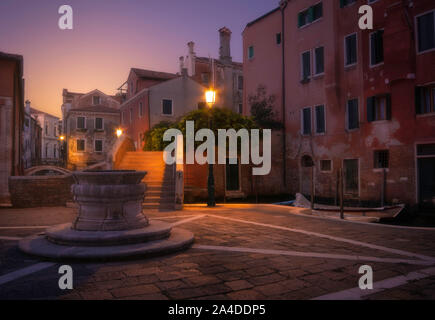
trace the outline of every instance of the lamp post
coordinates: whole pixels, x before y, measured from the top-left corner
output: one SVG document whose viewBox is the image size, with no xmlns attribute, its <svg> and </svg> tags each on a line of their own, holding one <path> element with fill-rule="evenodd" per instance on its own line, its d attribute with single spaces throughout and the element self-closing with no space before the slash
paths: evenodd
<svg viewBox="0 0 435 320">
<path fill-rule="evenodd" d="M 119 139 L 122 135 L 123 133 L 123 130 L 121 129 L 117 129 L 116 131 L 116 135 Z"/>
<path fill-rule="evenodd" d="M 208 207 L 214 207 L 216 206 L 215 197 L 215 186 L 213 168 L 214 170 L 213 163 L 209 163 L 208 176 Z M 208 107 L 209 105 L 208 116 L 208 121 L 209 129 L 212 129 L 212 121 L 211 114 L 212 108 L 216 100 L 216 93 L 213 89 L 209 89 L 206 93 L 206 100 Z"/>
<path fill-rule="evenodd" d="M 59 138 L 59 154 L 62 166 L 65 166 L 66 162 L 66 151 L 65 140 L 65 136 L 63 135 L 62 134 Z"/>
</svg>

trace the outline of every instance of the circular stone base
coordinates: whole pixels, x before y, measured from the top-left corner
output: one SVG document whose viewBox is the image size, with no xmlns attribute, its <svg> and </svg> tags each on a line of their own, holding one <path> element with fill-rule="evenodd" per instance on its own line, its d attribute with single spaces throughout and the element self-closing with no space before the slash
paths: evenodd
<svg viewBox="0 0 435 320">
<path fill-rule="evenodd" d="M 170 224 L 158 221 L 153 221 L 146 227 L 132 230 L 116 231 L 78 231 L 71 228 L 72 224 L 70 223 L 56 226 L 46 230 L 45 234 L 48 241 L 61 245 L 78 246 L 105 246 L 131 244 L 163 239 L 169 237 L 172 228 Z"/>
<path fill-rule="evenodd" d="M 174 228 L 171 232 L 169 237 L 165 239 L 133 244 L 110 246 L 68 246 L 56 244 L 47 240 L 46 236 L 36 236 L 23 239 L 19 243 L 19 248 L 24 252 L 28 254 L 55 260 L 112 260 L 132 258 L 146 258 L 152 256 L 167 254 L 189 248 L 193 244 L 194 238 L 193 233 L 184 229 Z"/>
</svg>

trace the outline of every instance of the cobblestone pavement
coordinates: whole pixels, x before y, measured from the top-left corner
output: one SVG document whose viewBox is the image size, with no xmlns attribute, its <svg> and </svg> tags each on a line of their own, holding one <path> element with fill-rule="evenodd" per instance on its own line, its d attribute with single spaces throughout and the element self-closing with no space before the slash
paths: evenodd
<svg viewBox="0 0 435 320">
<path fill-rule="evenodd" d="M 187 206 L 183 212 L 150 212 L 146 214 L 151 218 L 177 224 L 195 233 L 195 245 L 187 251 L 166 256 L 140 260 L 104 263 L 71 263 L 74 273 L 74 290 L 63 291 L 58 288 L 60 263 L 48 263 L 21 253 L 17 248 L 17 241 L 22 237 L 43 232 L 46 226 L 72 221 L 75 210 L 66 208 L 0 209 L 0 299 L 244 299 L 366 299 L 435 299 L 435 257 L 435 230 L 395 227 L 341 221 L 301 215 L 302 209 L 269 205 L 223 205 L 211 210 L 202 206 Z M 373 268 L 374 290 L 356 290 L 360 276 L 358 272 L 361 265 L 368 265 Z"/>
</svg>

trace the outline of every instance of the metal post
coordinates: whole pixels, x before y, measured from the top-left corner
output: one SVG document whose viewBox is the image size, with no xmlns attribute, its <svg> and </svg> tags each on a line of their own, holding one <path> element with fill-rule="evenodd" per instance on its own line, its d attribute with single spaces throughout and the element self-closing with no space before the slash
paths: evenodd
<svg viewBox="0 0 435 320">
<path fill-rule="evenodd" d="M 314 210 L 315 192 L 314 177 L 314 166 L 312 166 L 311 169 L 311 209 Z"/>
<path fill-rule="evenodd" d="M 385 205 L 385 196 L 386 180 L 386 170 L 384 167 L 383 172 L 382 178 L 381 191 L 381 207 L 384 207 Z"/>
<path fill-rule="evenodd" d="M 339 175 L 340 195 L 340 218 L 343 219 L 344 219 L 344 187 L 343 174 L 343 170 L 344 169 L 340 168 Z"/>
<path fill-rule="evenodd" d="M 208 207 L 214 207 L 216 206 L 215 197 L 215 189 L 214 174 L 213 170 L 214 168 L 213 163 L 209 163 L 208 176 Z M 211 123 L 212 125 L 211 114 L 211 109 L 210 107 L 209 114 L 209 128 L 212 129 Z"/>
<path fill-rule="evenodd" d="M 336 180 L 335 197 L 335 206 L 338 206 L 339 196 L 339 182 L 340 176 L 340 172 L 338 169 L 336 176 Z"/>
</svg>

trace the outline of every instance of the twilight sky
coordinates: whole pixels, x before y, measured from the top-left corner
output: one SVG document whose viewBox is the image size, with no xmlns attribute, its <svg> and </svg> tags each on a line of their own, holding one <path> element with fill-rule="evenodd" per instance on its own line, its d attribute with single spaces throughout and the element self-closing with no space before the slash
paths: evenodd
<svg viewBox="0 0 435 320">
<path fill-rule="evenodd" d="M 242 61 L 242 40 L 241 33 L 247 23 L 278 6 L 279 0 L 29 0 L 0 0 L 0 51 L 24 55 L 25 97 L 31 101 L 33 107 L 60 116 L 61 97 L 63 87 L 75 92 L 86 92 L 97 88 L 108 94 L 115 94 L 118 87 L 126 80 L 130 67 L 136 67 L 176 73 L 178 70 L 178 57 L 187 53 L 187 42 L 192 41 L 196 42 L 196 53 L 201 56 L 218 56 L 219 41 L 217 29 L 226 26 L 232 30 L 232 55 L 234 61 Z M 58 8 L 64 4 L 72 5 L 74 16 L 74 30 L 59 30 L 58 25 L 59 16 Z"/>
</svg>

